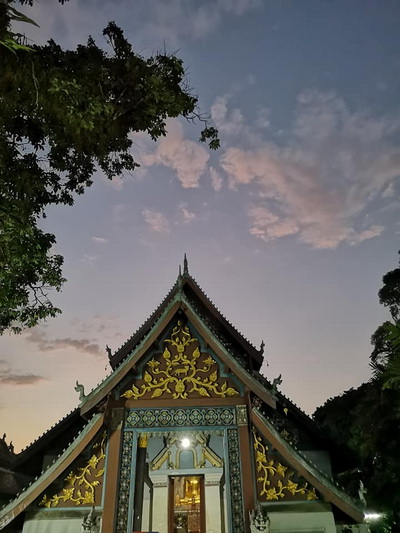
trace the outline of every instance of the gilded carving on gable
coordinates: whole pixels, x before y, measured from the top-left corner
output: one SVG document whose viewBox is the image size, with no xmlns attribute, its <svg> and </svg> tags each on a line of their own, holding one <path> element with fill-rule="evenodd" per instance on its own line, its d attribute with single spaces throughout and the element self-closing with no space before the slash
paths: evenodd
<svg viewBox="0 0 400 533">
<path fill-rule="evenodd" d="M 84 466 L 74 468 L 64 480 L 66 482 L 62 490 L 50 497 L 45 494 L 39 504 L 41 506 L 52 508 L 60 505 L 64 506 L 90 506 L 94 505 L 100 501 L 100 495 L 97 487 L 101 488 L 101 482 L 104 474 L 105 458 L 106 434 L 105 431 L 100 441 L 93 445 L 90 458 L 86 462 Z"/>
<path fill-rule="evenodd" d="M 183 326 L 179 320 L 171 333 L 171 338 L 164 340 L 165 347 L 160 359 L 153 358 L 146 364 L 141 378 L 120 396 L 130 399 L 171 397 L 174 399 L 200 396 L 205 397 L 219 397 L 223 398 L 240 394 L 231 384 L 228 379 L 220 379 L 219 370 L 216 362 L 209 354 L 200 352 L 198 339 L 192 336 L 188 326 Z"/>
<path fill-rule="evenodd" d="M 303 499 L 310 500 L 314 500 L 318 499 L 315 488 L 311 486 L 303 479 L 295 481 L 296 473 L 270 453 L 268 445 L 263 442 L 261 437 L 257 435 L 256 431 L 253 427 L 253 443 L 255 455 L 255 461 L 257 477 L 257 491 L 259 498 L 267 501 L 292 500 L 299 500 Z"/>
</svg>

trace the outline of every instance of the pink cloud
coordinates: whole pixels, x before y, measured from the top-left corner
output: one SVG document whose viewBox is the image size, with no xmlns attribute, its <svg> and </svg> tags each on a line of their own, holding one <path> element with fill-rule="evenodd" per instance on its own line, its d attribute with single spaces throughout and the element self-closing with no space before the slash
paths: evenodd
<svg viewBox="0 0 400 533">
<path fill-rule="evenodd" d="M 221 174 L 214 168 L 210 166 L 210 171 L 211 183 L 213 188 L 216 192 L 220 191 L 222 187 L 223 181 Z"/>
<path fill-rule="evenodd" d="M 182 217 L 185 223 L 187 223 L 191 221 L 196 218 L 196 215 L 185 207 L 182 207 L 181 209 Z"/>
<path fill-rule="evenodd" d="M 0 384 L 7 385 L 22 386 L 34 384 L 46 380 L 43 376 L 35 374 L 29 373 L 22 373 L 13 371 L 7 360 L 2 359 L 0 362 Z"/>
<path fill-rule="evenodd" d="M 334 95 L 308 92 L 299 97 L 299 106 L 294 126 L 284 146 L 261 142 L 248 149 L 232 145 L 220 156 L 220 166 L 226 173 L 230 188 L 248 187 L 253 198 L 258 198 L 248 210 L 251 234 L 265 241 L 295 234 L 299 240 L 315 248 L 335 248 L 339 243 L 355 244 L 380 235 L 384 229 L 381 225 L 375 224 L 357 229 L 359 215 L 400 173 L 400 147 L 392 143 L 391 135 L 400 129 L 400 118 L 376 118 L 367 113 L 351 113 L 343 101 Z"/>
<path fill-rule="evenodd" d="M 162 213 L 148 209 L 147 208 L 142 210 L 142 215 L 145 221 L 148 225 L 151 230 L 157 233 L 169 233 L 169 223 L 165 216 Z"/>
<path fill-rule="evenodd" d="M 266 241 L 272 240 L 280 237 L 297 234 L 299 231 L 299 227 L 294 219 L 287 218 L 283 219 L 273 214 L 262 207 L 257 207 L 253 206 L 248 213 L 251 223 L 250 234 L 263 240 Z"/>
<path fill-rule="evenodd" d="M 97 236 L 93 236 L 92 239 L 95 243 L 101 244 L 105 244 L 109 242 L 108 241 L 106 238 Z"/>
<path fill-rule="evenodd" d="M 99 345 L 92 340 L 88 339 L 74 339 L 69 337 L 50 339 L 43 330 L 36 328 L 30 331 L 24 338 L 29 342 L 36 345 L 37 349 L 42 352 L 52 352 L 58 350 L 65 350 L 72 349 L 82 353 L 98 356 L 104 356 L 105 351 L 100 349 Z"/>
<path fill-rule="evenodd" d="M 154 165 L 162 165 L 174 170 L 183 188 L 198 188 L 200 177 L 205 171 L 207 162 L 210 156 L 208 151 L 198 143 L 185 139 L 182 124 L 177 120 L 169 120 L 167 126 L 168 134 L 158 142 L 154 151 L 143 155 L 140 159 L 141 164 L 146 167 Z"/>
</svg>

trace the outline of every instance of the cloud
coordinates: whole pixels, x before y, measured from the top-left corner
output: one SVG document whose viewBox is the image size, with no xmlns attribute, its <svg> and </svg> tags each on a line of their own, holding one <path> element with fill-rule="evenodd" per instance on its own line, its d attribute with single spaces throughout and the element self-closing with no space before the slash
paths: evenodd
<svg viewBox="0 0 400 533">
<path fill-rule="evenodd" d="M 69 350 L 71 349 L 81 353 L 92 355 L 103 358 L 105 351 L 100 349 L 99 345 L 92 340 L 86 339 L 61 338 L 49 339 L 44 331 L 40 329 L 34 328 L 30 332 L 25 338 L 29 342 L 35 344 L 37 348 L 41 352 L 52 352 L 58 350 Z"/>
<path fill-rule="evenodd" d="M 125 205 L 123 204 L 116 204 L 112 206 L 112 214 L 114 222 L 118 224 L 122 222 L 124 218 L 125 209 Z"/>
<path fill-rule="evenodd" d="M 381 226 L 377 225 L 372 225 L 367 229 L 357 234 L 352 235 L 350 234 L 347 239 L 347 241 L 351 244 L 357 244 L 364 241 L 375 237 L 381 235 L 381 234 L 384 230 L 385 229 Z"/>
<path fill-rule="evenodd" d="M 11 385 L 22 386 L 34 384 L 41 381 L 46 379 L 42 376 L 37 374 L 13 372 L 9 364 L 6 360 L 2 359 L 0 362 L 0 384 L 7 385 Z"/>
<path fill-rule="evenodd" d="M 258 111 L 255 123 L 256 128 L 265 129 L 269 127 L 271 123 L 270 120 L 270 110 L 266 108 L 262 108 Z"/>
<path fill-rule="evenodd" d="M 259 8 L 264 4 L 261 0 L 194 0 L 172 0 L 168 2 L 164 0 L 135 0 L 135 16 L 132 18 L 132 2 L 128 0 L 119 0 L 118 3 L 107 0 L 84 0 L 73 2 L 68 2 L 63 6 L 47 0 L 42 0 L 30 8 L 24 5 L 21 9 L 39 24 L 40 29 L 21 23 L 15 27 L 38 43 L 43 43 L 52 38 L 69 47 L 86 41 L 89 35 L 98 36 L 108 21 L 114 20 L 122 27 L 126 27 L 129 20 L 129 32 L 126 31 L 137 50 L 161 48 L 165 42 L 168 48 L 174 50 L 183 42 L 205 39 L 223 24 L 229 24 L 229 19 L 243 16 L 247 13 Z M 103 46 L 104 40 L 99 38 L 99 43 Z"/>
<path fill-rule="evenodd" d="M 228 135 L 238 135 L 243 131 L 244 125 L 244 118 L 242 113 L 239 108 L 228 109 L 228 103 L 232 96 L 226 94 L 225 95 L 216 97 L 211 107 L 211 117 L 219 131 L 221 133 Z"/>
<path fill-rule="evenodd" d="M 198 143 L 185 139 L 182 124 L 177 120 L 168 120 L 167 125 L 168 135 L 159 140 L 154 151 L 143 154 L 140 158 L 140 164 L 146 167 L 154 165 L 162 165 L 174 170 L 183 188 L 198 188 L 200 178 L 206 168 L 206 164 L 210 156 L 208 151 Z"/>
<path fill-rule="evenodd" d="M 394 183 L 392 182 L 388 184 L 388 185 L 382 192 L 382 198 L 389 198 L 394 197 L 396 193 L 394 185 Z"/>
<path fill-rule="evenodd" d="M 261 138 L 259 130 L 264 129 L 269 126 L 269 121 L 268 117 L 269 111 L 263 108 L 258 111 L 256 120 L 253 125 L 246 124 L 244 117 L 240 109 L 230 106 L 230 101 L 232 100 L 235 93 L 241 93 L 248 88 L 244 85 L 240 84 L 233 88 L 232 94 L 226 94 L 216 97 L 211 107 L 211 119 L 219 131 L 221 138 L 223 144 L 230 143 L 234 141 L 240 142 L 241 146 L 245 143 L 249 145 L 255 145 L 260 142 Z"/>
<path fill-rule="evenodd" d="M 159 233 L 169 233 L 169 223 L 165 216 L 162 213 L 148 209 L 147 208 L 142 210 L 142 215 L 145 221 L 148 225 L 152 231 Z"/>
<path fill-rule="evenodd" d="M 71 320 L 71 324 L 74 328 L 74 330 L 87 335 L 93 335 L 95 336 L 100 333 L 105 337 L 109 339 L 112 338 L 119 338 L 122 336 L 118 319 L 116 317 L 100 314 L 99 314 L 87 319 L 83 319 L 76 317 Z"/>
<path fill-rule="evenodd" d="M 265 241 L 272 240 L 284 236 L 297 234 L 299 231 L 299 227 L 294 219 L 288 218 L 282 218 L 261 207 L 253 206 L 249 212 L 249 216 L 252 222 L 252 226 L 249 233 Z"/>
<path fill-rule="evenodd" d="M 84 254 L 82 258 L 82 260 L 84 263 L 88 263 L 90 265 L 94 265 L 96 262 L 98 258 L 97 256 L 93 256 L 88 254 Z"/>
<path fill-rule="evenodd" d="M 182 217 L 185 223 L 187 223 L 191 221 L 196 218 L 196 214 L 190 211 L 185 207 L 181 207 L 181 209 Z"/>
<path fill-rule="evenodd" d="M 103 237 L 93 236 L 92 239 L 95 242 L 100 244 L 104 244 L 108 243 L 108 241 L 107 239 Z"/>
<path fill-rule="evenodd" d="M 210 166 L 210 171 L 211 183 L 213 188 L 216 192 L 220 191 L 222 187 L 223 181 L 221 174 L 214 168 Z"/>
<path fill-rule="evenodd" d="M 374 223 L 367 227 L 360 221 L 369 205 L 377 198 L 390 194 L 390 183 L 400 175 L 400 148 L 393 140 L 394 136 L 400 129 L 400 117 L 375 117 L 369 112 L 350 112 L 344 101 L 332 93 L 325 94 L 308 91 L 299 96 L 296 117 L 292 128 L 281 141 L 280 145 L 264 141 L 248 149 L 236 146 L 229 147 L 220 157 L 220 165 L 227 175 L 231 189 L 247 186 L 254 200 L 248 210 L 251 234 L 265 241 L 295 234 L 299 240 L 315 248 L 334 248 L 341 243 L 356 244 L 381 234 L 384 229 L 382 225 Z"/>
</svg>

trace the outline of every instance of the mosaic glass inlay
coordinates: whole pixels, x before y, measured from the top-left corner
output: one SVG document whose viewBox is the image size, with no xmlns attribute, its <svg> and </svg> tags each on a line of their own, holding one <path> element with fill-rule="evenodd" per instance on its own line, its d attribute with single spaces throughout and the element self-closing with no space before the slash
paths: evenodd
<svg viewBox="0 0 400 533">
<path fill-rule="evenodd" d="M 188 408 L 184 409 L 174 408 L 163 409 L 136 409 L 129 412 L 126 423 L 126 427 L 137 428 L 169 427 L 206 426 L 224 426 L 224 427 L 236 425 L 236 413 L 234 408 Z"/>
<path fill-rule="evenodd" d="M 127 533 L 129 502 L 131 478 L 132 459 L 134 432 L 124 432 L 123 437 L 122 451 L 119 488 L 118 501 L 116 524 L 116 533 Z"/>
<path fill-rule="evenodd" d="M 232 533 L 244 533 L 243 507 L 241 475 L 239 441 L 238 431 L 235 429 L 228 429 L 227 434 L 228 453 L 229 463 L 229 472 L 230 494 L 231 505 L 232 527 Z"/>
</svg>

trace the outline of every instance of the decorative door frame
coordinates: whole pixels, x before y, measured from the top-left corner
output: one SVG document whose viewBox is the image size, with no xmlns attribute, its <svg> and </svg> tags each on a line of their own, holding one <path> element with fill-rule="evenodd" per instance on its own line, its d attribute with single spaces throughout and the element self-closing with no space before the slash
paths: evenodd
<svg viewBox="0 0 400 533">
<path fill-rule="evenodd" d="M 125 424 L 123 430 L 119 485 L 116 504 L 116 514 L 115 533 L 129 533 L 132 529 L 132 520 L 133 492 L 131 488 L 135 481 L 136 452 L 138 433 L 148 432 L 153 433 L 164 432 L 173 427 L 174 431 L 198 429 L 200 431 L 223 430 L 224 436 L 224 464 L 226 475 L 226 487 L 228 511 L 227 533 L 245 533 L 242 479 L 238 425 L 236 410 L 234 406 L 219 407 L 161 408 L 148 408 L 130 409 L 126 411 Z"/>
</svg>

